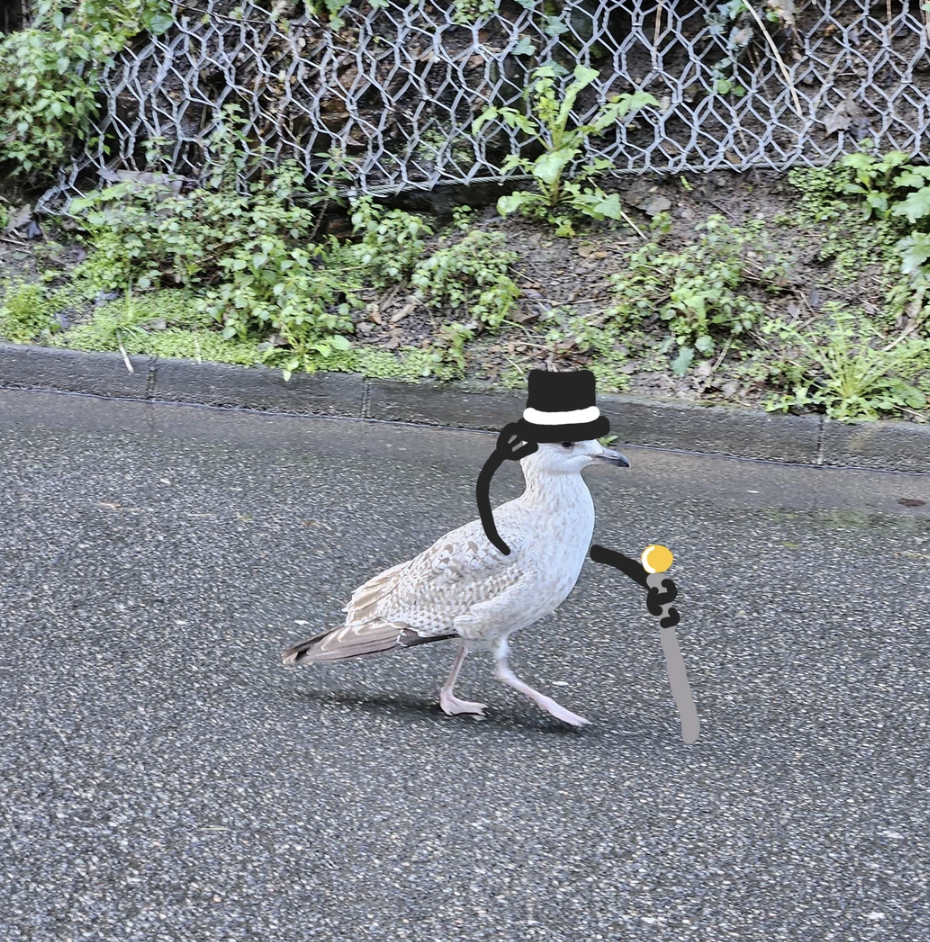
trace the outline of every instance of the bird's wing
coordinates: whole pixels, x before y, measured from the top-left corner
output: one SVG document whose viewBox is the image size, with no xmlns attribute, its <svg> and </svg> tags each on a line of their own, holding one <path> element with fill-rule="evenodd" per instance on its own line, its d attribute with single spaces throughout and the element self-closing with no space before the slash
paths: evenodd
<svg viewBox="0 0 930 942">
<path fill-rule="evenodd" d="M 506 557 L 488 541 L 478 520 L 447 534 L 415 558 L 383 572 L 356 590 L 346 608 L 346 626 L 357 626 L 373 621 L 405 624 L 422 635 L 443 634 L 453 629 L 458 618 L 469 615 L 475 606 L 493 599 L 519 582 L 524 577 L 519 541 L 508 539 L 512 552 Z"/>
</svg>

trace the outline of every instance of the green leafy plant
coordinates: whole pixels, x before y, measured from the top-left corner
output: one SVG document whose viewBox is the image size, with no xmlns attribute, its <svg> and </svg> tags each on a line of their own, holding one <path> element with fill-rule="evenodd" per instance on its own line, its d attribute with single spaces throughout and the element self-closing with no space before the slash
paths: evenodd
<svg viewBox="0 0 930 942">
<path fill-rule="evenodd" d="M 896 412 L 903 408 L 920 409 L 926 405 L 926 397 L 914 384 L 914 379 L 924 366 L 930 347 L 930 342 L 919 338 L 899 338 L 890 342 L 861 312 L 851 312 L 831 303 L 825 306 L 827 315 L 823 321 L 803 332 L 792 326 L 774 320 L 763 327 L 763 333 L 778 336 L 786 347 L 780 377 L 770 377 L 788 388 L 788 392 L 769 400 L 766 407 L 771 411 L 786 411 L 791 408 L 815 409 L 844 422 L 876 419 L 883 414 Z"/>
<path fill-rule="evenodd" d="M 45 294 L 40 284 L 22 284 L 7 291 L 0 306 L 0 335 L 16 343 L 26 343 L 48 334 L 57 328 L 45 299 Z"/>
<path fill-rule="evenodd" d="M 760 324 L 765 306 L 742 292 L 749 282 L 774 292 L 784 289 L 789 265 L 787 260 L 768 246 L 761 220 L 740 228 L 732 227 L 723 216 L 715 215 L 699 228 L 700 238 L 677 251 L 665 250 L 657 239 L 648 243 L 630 255 L 628 270 L 610 277 L 618 301 L 608 314 L 614 326 L 633 326 L 657 319 L 666 322 L 670 335 L 664 349 L 679 348 L 671 368 L 682 377 L 698 354 L 706 357 L 715 354 L 721 337 L 730 342 Z"/>
<path fill-rule="evenodd" d="M 910 275 L 916 275 L 925 270 L 925 266 L 930 258 L 930 233 L 915 231 L 895 244 L 901 254 L 902 273 Z"/>
<path fill-rule="evenodd" d="M 345 7 L 350 4 L 352 0 L 307 0 L 306 7 L 308 14 L 319 19 L 327 17 L 330 28 L 337 31 L 345 27 L 345 22 L 339 15 Z M 377 2 L 371 5 L 376 6 Z"/>
<path fill-rule="evenodd" d="M 425 244 L 424 240 L 432 235 L 432 230 L 421 218 L 397 209 L 385 211 L 376 205 L 371 198 L 361 198 L 354 204 L 351 219 L 355 234 L 361 237 L 360 241 L 346 248 L 345 253 L 347 262 L 365 269 L 370 279 L 379 287 L 402 280 L 417 263 L 422 256 Z"/>
<path fill-rule="evenodd" d="M 134 302 L 131 285 L 126 288 L 123 303 L 107 305 L 105 309 L 98 312 L 90 324 L 83 329 L 85 333 L 93 337 L 93 348 L 97 350 L 119 350 L 130 373 L 134 371 L 127 348 L 131 347 L 131 352 L 144 352 L 147 332 L 143 326 L 151 317 Z M 76 329 L 77 340 L 81 340 L 81 328 Z"/>
<path fill-rule="evenodd" d="M 742 21 L 749 8 L 743 0 L 731 0 L 718 6 L 716 11 L 705 14 L 709 34 L 718 38 L 725 45 L 726 55 L 713 65 L 711 74 L 714 92 L 720 95 L 732 94 L 738 98 L 744 97 L 746 89 L 741 83 L 738 76 L 739 63 L 745 49 L 753 38 L 753 26 Z"/>
<path fill-rule="evenodd" d="M 364 197 L 350 207 L 354 239 L 344 242 L 320 233 L 320 206 L 340 199 L 331 179 L 314 179 L 309 188 L 301 168 L 290 162 L 256 176 L 245 194 L 236 189 L 236 177 L 247 169 L 233 114 L 228 125 L 210 142 L 215 158 L 208 185 L 183 196 L 171 195 L 163 179 L 129 180 L 73 201 L 70 212 L 80 220 L 93 251 L 75 276 L 94 290 L 123 291 L 130 282 L 142 293 L 172 286 L 192 289 L 197 296 L 191 307 L 219 327 L 225 339 L 258 343 L 262 361 L 280 367 L 288 379 L 295 370 L 313 370 L 329 358 L 346 355 L 354 329 L 353 312 L 364 307 L 363 292 L 405 282 L 419 266 L 418 287 L 437 304 L 468 305 L 471 315 L 490 325 L 502 319 L 517 289 L 505 276 L 508 255 L 499 255 L 499 238 L 476 233 L 464 248 L 449 247 L 429 266 L 423 252 L 432 230 L 421 218 L 399 210 L 387 210 Z M 128 349 L 138 337 L 126 337 L 123 345 Z M 450 350 L 461 348 L 457 337 Z"/>
<path fill-rule="evenodd" d="M 507 238 L 501 233 L 492 233 L 480 230 L 472 230 L 450 245 L 438 249 L 417 264 L 410 281 L 421 298 L 427 298 L 432 306 L 449 305 L 454 311 L 464 307 L 469 317 L 493 329 L 501 327 L 513 304 L 520 294 L 519 289 L 507 272 L 518 258 L 517 253 L 503 250 Z"/>
<path fill-rule="evenodd" d="M 911 231 L 895 245 L 900 254 L 903 274 L 913 274 L 925 264 L 930 256 L 930 166 L 915 166 L 910 163 L 910 157 L 906 152 L 893 151 L 882 157 L 863 152 L 845 156 L 840 165 L 853 173 L 853 178 L 840 181 L 839 188 L 842 193 L 860 197 L 865 204 L 865 219 L 876 217 L 881 220 L 906 220 Z"/>
<path fill-rule="evenodd" d="M 845 174 L 835 184 L 840 193 L 861 199 L 864 204 L 864 218 L 872 224 L 884 227 L 889 239 L 896 238 L 893 247 L 900 273 L 909 276 L 907 284 L 903 286 L 898 279 L 894 279 L 885 302 L 895 317 L 914 309 L 926 308 L 923 302 L 930 273 L 930 165 L 914 166 L 907 152 L 893 151 L 881 156 L 869 152 L 871 141 L 864 141 L 862 152 L 845 156 L 840 163 Z"/>
<path fill-rule="evenodd" d="M 458 25 L 466 25 L 484 17 L 494 14 L 498 8 L 497 0 L 455 0 L 454 7 L 455 7 L 454 20 Z"/>
<path fill-rule="evenodd" d="M 842 181 L 839 187 L 841 193 L 861 196 L 865 203 L 865 218 L 870 218 L 874 215 L 880 218 L 887 218 L 891 215 L 900 215 L 891 204 L 902 187 L 896 177 L 906 177 L 914 172 L 912 167 L 904 169 L 910 160 L 908 153 L 893 151 L 880 158 L 864 151 L 855 154 L 847 155 L 839 162 L 841 166 L 853 171 L 853 179 Z M 923 178 L 918 177 L 918 182 Z"/>
<path fill-rule="evenodd" d="M 208 185 L 184 196 L 166 195 L 165 182 L 129 180 L 72 202 L 70 212 L 81 220 L 93 253 L 75 274 L 98 290 L 122 290 L 131 282 L 144 291 L 176 284 L 198 290 L 196 309 L 219 324 L 226 339 L 262 339 L 261 353 L 266 362 L 280 365 L 288 378 L 295 369 L 313 369 L 321 358 L 349 348 L 348 334 L 354 330 L 350 312 L 364 306 L 358 292 L 366 285 L 380 286 L 406 277 L 420 257 L 430 230 L 421 220 L 399 210 L 385 211 L 368 199 L 359 200 L 351 210 L 356 241 L 346 244 L 319 234 L 321 204 L 340 200 L 331 178 L 314 180 L 315 187 L 307 188 L 303 172 L 293 161 L 257 175 L 244 195 L 236 187 L 237 176 L 247 170 L 237 116 L 232 111 L 210 143 L 214 158 Z"/>
<path fill-rule="evenodd" d="M 439 335 L 423 353 L 421 375 L 430 376 L 445 380 L 461 376 L 466 369 L 465 345 L 474 338 L 474 329 L 455 321 L 454 323 L 441 325 Z"/>
<path fill-rule="evenodd" d="M 50 177 L 68 152 L 74 138 L 86 138 L 100 106 L 96 99 L 100 74 L 135 34 L 145 31 L 158 35 L 171 25 L 168 0 L 81 0 L 73 5 L 60 0 L 39 0 L 31 27 L 5 36 L 0 43 L 0 161 L 7 164 L 12 173 L 34 183 Z"/>
<path fill-rule="evenodd" d="M 575 233 L 571 220 L 561 209 L 571 210 L 598 221 L 606 219 L 624 220 L 633 225 L 624 211 L 616 194 L 607 195 L 589 180 L 609 168 L 610 162 L 602 157 L 579 167 L 577 163 L 589 138 L 600 134 L 626 117 L 647 106 L 659 104 L 652 96 L 643 92 L 614 96 L 589 124 L 570 127 L 571 111 L 580 92 L 598 77 L 599 72 L 579 64 L 574 71 L 574 80 L 567 88 L 561 101 L 557 98 L 557 80 L 565 72 L 552 64 L 535 70 L 527 95 L 530 105 L 530 114 L 508 107 L 489 106 L 473 123 L 472 133 L 476 135 L 490 121 L 500 118 L 509 128 L 521 130 L 543 150 L 535 159 L 513 154 L 505 159 L 502 169 L 507 173 L 519 169 L 531 175 L 539 192 L 521 191 L 500 198 L 497 205 L 502 216 L 516 212 L 543 219 L 557 226 L 557 235 L 570 236 Z"/>
</svg>

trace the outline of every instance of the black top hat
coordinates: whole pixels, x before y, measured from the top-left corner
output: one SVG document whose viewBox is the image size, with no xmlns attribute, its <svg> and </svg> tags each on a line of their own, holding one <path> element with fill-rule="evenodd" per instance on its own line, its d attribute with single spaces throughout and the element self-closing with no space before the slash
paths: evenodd
<svg viewBox="0 0 930 942">
<path fill-rule="evenodd" d="M 609 433 L 609 420 L 601 415 L 596 404 L 596 384 L 594 374 L 587 370 L 561 373 L 534 370 L 529 373 L 527 406 L 521 419 L 515 424 L 517 433 L 527 442 L 543 443 L 584 441 L 600 438 Z"/>
<path fill-rule="evenodd" d="M 527 406 L 520 421 L 506 425 L 500 433 L 495 451 L 487 460 L 478 479 L 476 493 L 482 523 L 488 539 L 507 556 L 511 551 L 497 532 L 490 503 L 490 484 L 494 473 L 505 460 L 519 460 L 536 451 L 539 443 L 573 442 L 597 439 L 609 433 L 609 419 L 601 415 L 596 404 L 596 380 L 590 370 L 559 373 L 534 370 L 529 373 Z"/>
</svg>

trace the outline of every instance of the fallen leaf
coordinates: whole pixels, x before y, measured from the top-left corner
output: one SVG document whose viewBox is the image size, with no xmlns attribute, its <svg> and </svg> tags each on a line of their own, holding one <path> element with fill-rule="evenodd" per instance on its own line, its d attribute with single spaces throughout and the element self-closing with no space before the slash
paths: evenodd
<svg viewBox="0 0 930 942">
<path fill-rule="evenodd" d="M 796 8 L 793 0 L 767 0 L 766 7 L 773 12 L 776 13 L 784 28 L 791 29 L 795 26 L 796 18 Z"/>
<path fill-rule="evenodd" d="M 642 209 L 648 216 L 655 216 L 670 209 L 672 205 L 671 200 L 659 194 L 653 196 L 642 205 Z"/>
<path fill-rule="evenodd" d="M 734 28 L 731 32 L 729 38 L 730 45 L 739 49 L 744 48 L 752 40 L 754 33 L 751 27 L 748 26 L 740 28 Z"/>
<path fill-rule="evenodd" d="M 32 204 L 27 203 L 11 214 L 8 222 L 2 231 L 5 233 L 10 233 L 32 222 Z"/>
<path fill-rule="evenodd" d="M 409 303 L 403 308 L 392 316 L 390 320 L 392 324 L 396 324 L 408 316 L 416 307 L 416 301 Z"/>
<path fill-rule="evenodd" d="M 848 98 L 843 101 L 824 118 L 824 124 L 828 134 L 833 134 L 850 128 L 854 118 L 862 118 L 862 111 L 856 103 Z"/>
</svg>

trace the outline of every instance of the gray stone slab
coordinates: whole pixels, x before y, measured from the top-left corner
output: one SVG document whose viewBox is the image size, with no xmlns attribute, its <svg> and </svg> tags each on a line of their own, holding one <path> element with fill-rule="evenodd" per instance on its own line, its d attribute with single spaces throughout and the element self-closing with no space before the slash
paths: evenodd
<svg viewBox="0 0 930 942">
<path fill-rule="evenodd" d="M 498 430 L 508 423 L 519 419 L 525 405 L 525 392 L 495 392 L 486 394 L 430 383 L 412 384 L 383 380 L 372 380 L 370 384 L 368 417 L 381 420 L 485 430 Z"/>
<path fill-rule="evenodd" d="M 0 386 L 63 390 L 113 398 L 154 399 L 303 415 L 366 417 L 378 420 L 493 431 L 519 418 L 525 404 L 525 392 L 486 390 L 465 385 L 447 386 L 431 382 L 412 384 L 337 373 L 296 374 L 286 383 L 279 370 L 133 356 L 134 373 L 129 374 L 119 353 L 92 353 L 0 342 Z M 886 422 L 846 425 L 813 416 L 778 415 L 732 407 L 708 406 L 627 396 L 599 396 L 600 407 L 609 418 L 619 443 L 796 463 L 921 472 L 930 472 L 930 428 L 910 423 Z"/>
<path fill-rule="evenodd" d="M 819 416 L 776 415 L 754 410 L 723 407 L 700 406 L 664 401 L 645 400 L 627 396 L 604 396 L 599 398 L 601 410 L 611 419 L 612 433 L 618 436 L 618 442 L 744 457 L 812 464 L 817 463 L 821 420 Z"/>
<path fill-rule="evenodd" d="M 930 472 L 930 426 L 901 422 L 875 422 L 850 425 L 826 419 L 823 440 L 823 463 L 828 465 L 902 471 Z"/>
<path fill-rule="evenodd" d="M 248 368 L 228 364 L 169 359 L 158 359 L 155 365 L 155 382 L 152 397 L 161 400 L 223 406 L 234 406 L 272 412 L 361 417 L 365 386 L 365 378 L 354 374 L 328 373 L 296 373 L 286 382 L 280 371 L 266 368 Z"/>
<path fill-rule="evenodd" d="M 51 389 L 117 398 L 146 399 L 152 357 L 136 356 L 130 358 L 135 372 L 129 373 L 121 355 L 117 353 L 89 353 L 63 349 L 6 343 L 0 343 L 0 386 Z"/>
</svg>

